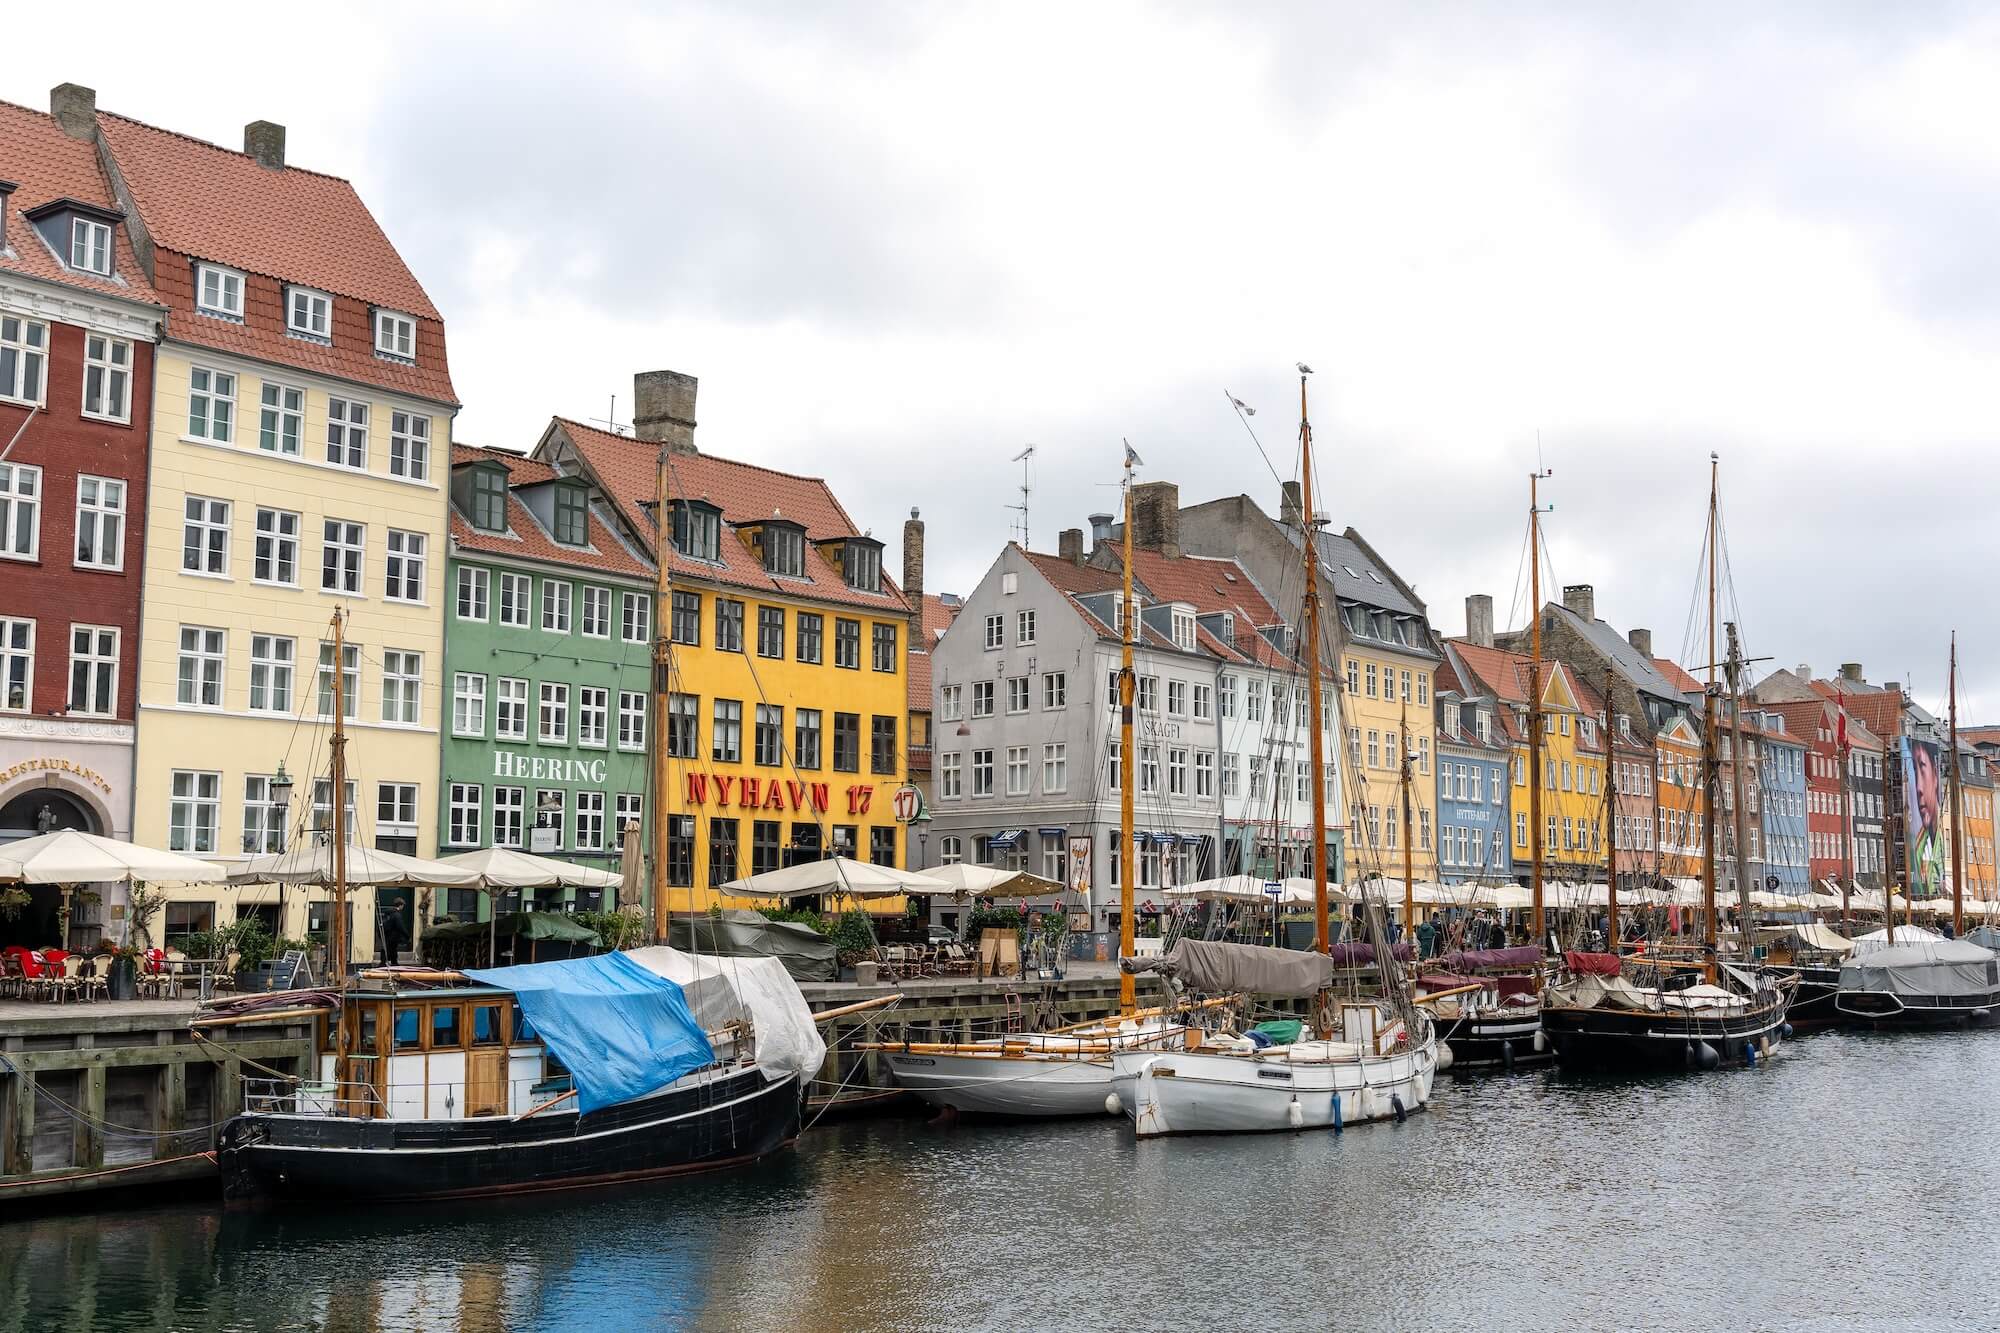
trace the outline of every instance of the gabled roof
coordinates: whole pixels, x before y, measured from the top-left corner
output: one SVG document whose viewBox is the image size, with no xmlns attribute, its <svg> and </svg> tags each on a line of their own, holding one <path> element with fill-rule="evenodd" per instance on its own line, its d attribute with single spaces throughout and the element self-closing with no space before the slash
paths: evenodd
<svg viewBox="0 0 2000 1333">
<path fill-rule="evenodd" d="M 495 533 L 477 529 L 454 503 L 450 515 L 450 535 L 459 550 L 522 559 L 635 578 L 652 579 L 654 568 L 622 542 L 598 512 L 588 512 L 587 545 L 580 548 L 558 543 L 511 488 L 511 483 L 531 484 L 554 479 L 555 472 L 544 463 L 510 451 L 453 444 L 451 465 L 455 468 L 483 461 L 500 462 L 510 473 L 507 533 Z"/>
<path fill-rule="evenodd" d="M 1561 618 L 1581 635 L 1627 679 L 1639 693 L 1678 703 L 1682 702 L 1679 690 L 1655 665 L 1653 659 L 1633 647 L 1631 643 L 1603 620 L 1584 617 L 1563 603 L 1551 602 L 1545 608 L 1545 613 Z"/>
<path fill-rule="evenodd" d="M 1198 614 L 1226 614 L 1232 618 L 1232 640 L 1227 643 L 1217 640 L 1218 655 L 1229 661 L 1241 661 L 1276 670 L 1296 669 L 1299 664 L 1286 657 L 1259 631 L 1285 622 L 1240 564 L 1234 560 L 1186 555 L 1171 558 L 1158 551 L 1134 547 L 1133 576 L 1152 601 L 1181 603 L 1194 607 Z M 1122 546 L 1107 547 L 1114 570 L 1122 569 Z"/>
<path fill-rule="evenodd" d="M 949 628 L 963 605 L 958 601 L 947 602 L 941 594 L 929 593 L 923 595 L 921 606 L 923 637 L 923 649 L 927 650 L 937 642 Z"/>
<path fill-rule="evenodd" d="M 725 530 L 717 564 L 672 554 L 674 576 L 908 616 L 908 605 L 885 567 L 880 593 L 850 589 L 840 568 L 816 547 L 819 542 L 862 535 L 824 481 L 706 454 L 676 453 L 668 465 L 672 497 L 703 500 L 719 508 L 727 528 L 741 528 L 779 517 L 805 527 L 806 547 L 803 578 L 769 574 L 737 533 Z M 572 446 L 635 532 L 657 534 L 653 513 L 659 445 L 555 417 L 535 453 L 546 458 L 558 435 Z"/>
<path fill-rule="evenodd" d="M 1821 729 L 1832 729 L 1836 712 L 1835 704 L 1811 692 L 1808 687 L 1806 699 L 1785 699 L 1774 702 L 1760 700 L 1756 705 L 1761 710 L 1778 714 L 1785 720 L 1788 737 L 1815 748 L 1831 743 L 1819 740 Z M 1815 773 L 1808 772 L 1809 780 L 1835 781 L 1832 777 L 1820 780 Z M 1785 675 L 1790 679 L 1790 673 L 1775 673 Z"/>
<path fill-rule="evenodd" d="M 1533 677 L 1533 656 L 1494 647 L 1486 647 L 1462 638 L 1445 640 L 1447 657 L 1458 659 L 1454 671 L 1463 686 L 1493 696 L 1501 706 L 1496 709 L 1499 723 L 1511 741 L 1526 742 L 1526 730 L 1515 713 L 1515 706 L 1528 707 Z M 1596 718 L 1604 711 L 1601 697 L 1560 661 L 1544 659 L 1542 667 L 1545 678 L 1543 705 L 1546 712 L 1552 695 L 1559 699 L 1567 697 L 1582 714 Z"/>
<path fill-rule="evenodd" d="M 52 252 L 25 215 L 41 205 L 60 199 L 72 199 L 106 210 L 119 208 L 93 144 L 68 136 L 50 115 L 0 100 L 0 175 L 18 187 L 0 200 L 5 209 L 5 248 L 0 250 L 0 269 L 109 297 L 152 305 L 162 305 L 136 258 L 125 225 L 114 227 L 113 277 L 73 271 Z"/>
<path fill-rule="evenodd" d="M 1027 551 L 1011 541 L 1008 548 L 1016 552 L 1055 589 L 1065 595 L 1086 625 L 1094 630 L 1101 641 L 1121 642 L 1111 624 L 1088 609 L 1078 598 L 1108 593 L 1123 594 L 1123 575 L 1088 564 L 1080 565 L 1056 555 Z M 1147 624 L 1142 613 L 1134 645 L 1170 652 L 1185 652 L 1170 637 Z M 1238 657 L 1204 630 L 1197 629 L 1197 648 L 1219 658 L 1234 660 Z"/>
<path fill-rule="evenodd" d="M 1787 703 L 1818 702 L 1824 697 L 1812 687 L 1810 682 L 1788 669 L 1778 669 L 1760 680 L 1750 692 L 1750 698 L 1761 705 Z"/>
<path fill-rule="evenodd" d="M 1865 686 L 1856 689 L 1855 682 L 1815 680 L 1810 685 L 1818 693 L 1844 707 L 1851 719 L 1859 719 L 1877 737 L 1896 737 L 1902 734 L 1903 699 L 1901 693 Z"/>
<path fill-rule="evenodd" d="M 1395 575 L 1375 559 L 1351 527 L 1347 532 L 1338 534 L 1324 529 L 1317 533 L 1316 546 L 1322 561 L 1322 569 L 1329 580 L 1328 595 L 1401 614 L 1424 617 L 1424 609 L 1406 594 Z M 1296 529 L 1287 529 L 1297 545 Z"/>
<path fill-rule="evenodd" d="M 1674 686 L 1683 695 L 1691 693 L 1698 695 L 1704 693 L 1704 685 L 1677 664 L 1666 658 L 1656 657 L 1653 661 L 1660 674 Z"/>
</svg>

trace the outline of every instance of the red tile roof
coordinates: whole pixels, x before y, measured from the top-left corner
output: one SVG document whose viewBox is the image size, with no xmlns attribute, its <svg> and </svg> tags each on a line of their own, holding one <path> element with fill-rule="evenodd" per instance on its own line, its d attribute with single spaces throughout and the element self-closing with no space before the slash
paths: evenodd
<svg viewBox="0 0 2000 1333">
<path fill-rule="evenodd" d="M 1531 655 L 1479 645 L 1464 639 L 1446 640 L 1477 680 L 1463 683 L 1473 687 L 1469 693 L 1491 694 L 1501 706 L 1496 709 L 1499 722 L 1511 740 L 1526 741 L 1526 734 L 1511 705 L 1529 705 L 1534 662 Z M 1544 658 L 1543 673 L 1550 682 L 1560 678 L 1583 712 L 1595 716 L 1604 712 L 1603 698 L 1562 662 Z M 1602 744 L 1579 742 L 1579 748 L 1595 750 Z"/>
<path fill-rule="evenodd" d="M 1282 655 L 1260 631 L 1286 622 L 1236 560 L 1182 555 L 1170 558 L 1155 550 L 1133 549 L 1133 572 L 1140 585 L 1156 600 L 1189 604 L 1202 614 L 1230 614 L 1234 620 L 1232 645 L 1222 648 L 1222 655 L 1278 670 L 1295 669 L 1298 665 Z M 1122 547 L 1111 547 L 1110 556 L 1114 562 L 1121 562 Z"/>
<path fill-rule="evenodd" d="M 1100 639 L 1119 642 L 1120 637 L 1109 623 L 1092 613 L 1076 600 L 1080 596 L 1106 593 L 1123 594 L 1123 575 L 1090 565 L 1079 565 L 1057 555 L 1027 551 L 1010 541 L 1009 548 L 1017 551 L 1055 588 L 1069 596 L 1079 615 L 1095 629 Z M 1146 625 L 1142 617 L 1136 644 L 1168 651 L 1182 651 L 1170 637 Z M 1233 660 L 1238 657 L 1204 631 L 1198 631 L 1197 642 L 1203 649 L 1219 657 Z"/>
<path fill-rule="evenodd" d="M 539 523 L 520 498 L 509 492 L 508 532 L 496 533 L 478 530 L 454 504 L 450 517 L 450 534 L 460 550 L 500 555 L 649 580 L 655 575 L 650 564 L 634 555 L 595 511 L 589 515 L 588 546 L 579 548 L 562 545 Z M 546 464 L 511 451 L 453 444 L 452 461 L 454 468 L 479 461 L 498 461 L 507 467 L 514 486 L 552 480 L 557 473 Z"/>
<path fill-rule="evenodd" d="M 0 251 L 0 269 L 116 298 L 150 304 L 161 303 L 134 254 L 125 225 L 116 226 L 112 278 L 72 271 L 50 250 L 24 214 L 45 203 L 65 197 L 115 211 L 119 208 L 92 144 L 69 137 L 51 116 L 0 100 L 0 179 L 12 180 L 18 188 L 4 198 L 6 250 Z"/>
<path fill-rule="evenodd" d="M 1658 670 L 1679 690 L 1685 693 L 1701 694 L 1704 689 L 1703 684 L 1670 659 L 1655 657 L 1653 661 Z"/>
<path fill-rule="evenodd" d="M 1856 692 L 1848 683 L 1819 680 L 1810 682 L 1814 690 L 1844 707 L 1851 717 L 1862 721 L 1876 737 L 1896 738 L 1901 735 L 1903 704 L 1901 693 L 1869 687 Z"/>
<path fill-rule="evenodd" d="M 441 316 L 349 181 L 294 167 L 266 169 L 248 155 L 109 113 L 98 114 L 99 129 L 155 246 L 154 284 L 171 308 L 169 338 L 447 403 L 454 403 Z M 196 314 L 192 261 L 209 260 L 246 272 L 244 322 Z M 308 286 L 334 296 L 331 346 L 285 333 L 283 284 Z M 414 365 L 374 354 L 372 308 L 385 307 L 417 319 Z"/>
<path fill-rule="evenodd" d="M 795 578 L 770 575 L 742 539 L 729 532 L 721 543 L 719 565 L 672 555 L 671 569 L 676 576 L 897 614 L 907 619 L 909 606 L 885 568 L 880 593 L 850 589 L 840 568 L 816 547 L 817 542 L 862 535 L 823 479 L 787 473 L 702 453 L 676 454 L 670 466 L 670 482 L 675 496 L 702 499 L 720 508 L 726 525 L 743 528 L 777 516 L 804 526 L 806 533 L 805 577 Z M 576 450 L 636 532 L 654 532 L 653 506 L 659 445 L 555 417 L 538 453 L 546 451 L 554 434 L 560 433 Z"/>
<path fill-rule="evenodd" d="M 947 603 L 940 594 L 924 594 L 921 607 L 924 644 L 926 649 L 936 644 L 953 622 L 962 607 L 962 602 Z"/>
<path fill-rule="evenodd" d="M 907 654 L 907 708 L 913 712 L 927 713 L 933 710 L 933 666 L 931 653 L 919 651 Z"/>
</svg>

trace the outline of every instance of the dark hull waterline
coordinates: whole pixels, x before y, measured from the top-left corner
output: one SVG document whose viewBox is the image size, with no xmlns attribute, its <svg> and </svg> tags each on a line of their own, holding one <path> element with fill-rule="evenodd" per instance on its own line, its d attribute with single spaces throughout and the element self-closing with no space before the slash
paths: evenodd
<svg viewBox="0 0 2000 1333">
<path fill-rule="evenodd" d="M 1521 1014 L 1486 1013 L 1434 1020 L 1439 1040 L 1450 1046 L 1453 1072 L 1479 1072 L 1547 1062 L 1554 1057 L 1545 1040 L 1540 1039 L 1541 1025 L 1539 1011 L 1531 1008 Z"/>
<path fill-rule="evenodd" d="M 1740 1014 L 1724 1016 L 1694 1016 L 1600 1007 L 1584 1008 L 1546 1007 L 1543 1012 L 1543 1031 L 1559 1062 L 1568 1068 L 1631 1068 L 1680 1069 L 1716 1063 L 1742 1063 L 1759 1058 L 1783 1038 L 1788 1005 L 1781 999 L 1768 1001 Z"/>
<path fill-rule="evenodd" d="M 1839 990 L 1832 999 L 1836 1020 L 1849 1027 L 1889 1029 L 1938 1029 L 1991 1023 L 2000 1012 L 2000 990 L 1973 995 L 1931 996 L 1898 996 L 1884 992 Z"/>
</svg>

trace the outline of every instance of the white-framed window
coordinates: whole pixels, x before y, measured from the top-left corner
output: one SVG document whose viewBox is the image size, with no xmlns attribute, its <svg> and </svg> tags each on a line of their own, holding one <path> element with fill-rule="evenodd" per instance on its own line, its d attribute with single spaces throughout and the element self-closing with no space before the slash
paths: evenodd
<svg viewBox="0 0 2000 1333">
<path fill-rule="evenodd" d="M 229 572 L 229 546 L 231 503 L 225 500 L 192 495 L 184 497 L 183 552 L 182 571 L 204 576 L 227 577 Z"/>
<path fill-rule="evenodd" d="M 1140 793 L 1158 792 L 1160 779 L 1160 762 L 1158 748 L 1154 746 L 1140 746 Z"/>
<path fill-rule="evenodd" d="M 272 854 L 284 851 L 284 836 L 288 812 L 274 807 L 271 791 L 272 776 L 246 773 L 244 780 L 242 831 L 242 851 L 250 855 Z"/>
<path fill-rule="evenodd" d="M 1194 754 L 1195 788 L 1194 794 L 1201 799 L 1215 796 L 1215 754 L 1202 749 Z"/>
<path fill-rule="evenodd" d="M 1058 710 L 1066 707 L 1066 672 L 1050 672 L 1044 674 L 1044 709 L 1049 710 Z"/>
<path fill-rule="evenodd" d="M 518 848 L 525 844 L 525 789 L 520 787 L 507 787 L 495 786 L 493 802 L 494 814 L 493 845 Z"/>
<path fill-rule="evenodd" d="M 622 750 L 642 751 L 645 747 L 646 737 L 647 695 L 640 691 L 621 691 L 619 695 L 618 718 L 618 747 Z"/>
<path fill-rule="evenodd" d="M 994 709 L 995 683 L 990 681 L 973 681 L 971 716 L 976 719 L 992 716 Z"/>
<path fill-rule="evenodd" d="M 611 590 L 601 586 L 583 585 L 581 601 L 581 632 L 584 636 L 596 638 L 608 638 L 610 634 L 610 616 Z"/>
<path fill-rule="evenodd" d="M 195 365 L 190 371 L 188 437 L 223 444 L 232 442 L 236 384 L 236 376 L 232 373 Z"/>
<path fill-rule="evenodd" d="M 396 782 L 380 782 L 378 788 L 377 823 L 376 830 L 378 835 L 414 837 L 416 832 L 418 800 L 417 784 Z"/>
<path fill-rule="evenodd" d="M 1007 748 L 1006 761 L 1006 793 L 1011 796 L 1028 794 L 1030 781 L 1029 749 L 1025 745 Z"/>
<path fill-rule="evenodd" d="M 173 770 L 171 774 L 170 821 L 169 849 L 176 852 L 211 853 L 215 852 L 219 814 L 220 772 Z"/>
<path fill-rule="evenodd" d="M 1221 796 L 1225 799 L 1236 799 L 1240 794 L 1241 757 L 1237 754 L 1225 752 L 1221 757 Z"/>
<path fill-rule="evenodd" d="M 457 617 L 462 620 L 484 622 L 488 619 L 488 605 L 490 580 L 489 571 L 479 567 L 461 565 L 456 572 L 455 604 Z"/>
<path fill-rule="evenodd" d="M 39 405 L 43 396 L 48 345 L 48 326 L 42 322 L 0 315 L 0 397 Z"/>
<path fill-rule="evenodd" d="M 301 287 L 292 287 L 287 289 L 287 328 L 289 332 L 321 340 L 331 340 L 331 297 L 324 293 Z"/>
<path fill-rule="evenodd" d="M 451 783 L 448 795 L 448 841 L 452 846 L 475 847 L 480 846 L 483 809 L 483 790 L 479 784 Z"/>
<path fill-rule="evenodd" d="M 1142 676 L 1137 679 L 1136 702 L 1138 711 L 1156 713 L 1159 708 L 1159 678 L 1155 676 Z"/>
<path fill-rule="evenodd" d="M 527 628 L 530 622 L 532 594 L 532 578 L 528 575 L 501 571 L 499 575 L 498 622 L 503 627 Z"/>
<path fill-rule="evenodd" d="M 239 272 L 216 265 L 203 263 L 196 266 L 197 312 L 239 320 L 243 318 L 244 276 Z"/>
<path fill-rule="evenodd" d="M 260 507 L 256 512 L 253 551 L 253 581 L 281 586 L 296 587 L 299 581 L 298 567 L 300 515 L 296 512 Z"/>
<path fill-rule="evenodd" d="M 356 644 L 344 643 L 341 656 L 340 685 L 342 693 L 341 710 L 344 719 L 355 720 L 359 719 L 360 673 L 360 648 Z M 316 707 L 319 718 L 331 718 L 333 714 L 334 677 L 333 672 L 333 644 L 329 641 L 320 641 L 316 680 Z"/>
<path fill-rule="evenodd" d="M 116 716 L 120 634 L 118 628 L 89 625 L 71 625 L 70 672 L 67 710 L 72 715 L 107 717 Z"/>
<path fill-rule="evenodd" d="M 1007 712 L 1012 715 L 1028 712 L 1030 693 L 1028 676 L 1007 678 Z"/>
<path fill-rule="evenodd" d="M 938 792 L 940 799 L 955 799 L 963 796 L 963 782 L 962 753 L 948 753 L 940 756 L 939 779 Z"/>
<path fill-rule="evenodd" d="M 1032 609 L 1017 611 L 1017 645 L 1024 646 L 1036 643 L 1036 612 Z"/>
<path fill-rule="evenodd" d="M 1005 642 L 1005 621 L 1002 615 L 988 615 L 985 621 L 985 649 L 996 650 L 1002 648 Z"/>
<path fill-rule="evenodd" d="M 1183 795 L 1187 794 L 1188 750 L 1183 747 L 1170 747 L 1168 751 L 1168 789 L 1170 794 Z"/>
<path fill-rule="evenodd" d="M 609 691 L 602 687 L 580 686 L 577 691 L 577 744 L 592 748 L 604 748 L 608 743 Z"/>
<path fill-rule="evenodd" d="M 79 474 L 77 485 L 76 541 L 73 563 L 80 568 L 116 571 L 122 568 L 125 515 L 126 485 L 122 480 Z"/>
<path fill-rule="evenodd" d="M 544 743 L 566 744 L 568 740 L 569 688 L 565 682 L 542 682 L 539 687 L 538 740 Z"/>
<path fill-rule="evenodd" d="M 377 353 L 406 360 L 415 360 L 415 320 L 409 316 L 387 310 L 378 309 L 375 313 L 375 349 Z"/>
<path fill-rule="evenodd" d="M 621 638 L 628 643 L 649 643 L 651 638 L 651 600 L 649 594 L 628 591 L 621 594 Z"/>
<path fill-rule="evenodd" d="M 367 445 L 369 405 L 363 402 L 339 398 L 329 398 L 325 461 L 333 465 L 355 469 L 365 469 L 367 465 Z"/>
<path fill-rule="evenodd" d="M 425 599 L 425 576 L 427 537 L 423 534 L 390 528 L 386 533 L 385 556 L 385 597 L 391 600 L 421 604 Z"/>
<path fill-rule="evenodd" d="M 42 473 L 40 467 L 0 462 L 0 558 L 36 559 L 39 552 L 39 517 Z"/>
<path fill-rule="evenodd" d="M 976 797 L 993 795 L 994 787 L 994 751 L 989 748 L 972 750 L 972 785 L 971 794 Z"/>
<path fill-rule="evenodd" d="M 324 521 L 322 557 L 322 591 L 358 596 L 362 594 L 362 572 L 365 547 L 365 528 L 361 523 L 329 518 Z"/>
<path fill-rule="evenodd" d="M 420 653 L 404 650 L 384 650 L 383 658 L 382 720 L 386 722 L 413 725 L 421 723 L 422 657 Z"/>
<path fill-rule="evenodd" d="M 389 446 L 389 475 L 415 480 L 428 480 L 431 417 L 392 410 Z"/>
<path fill-rule="evenodd" d="M 452 727 L 453 735 L 478 738 L 484 736 L 487 683 L 487 677 L 482 673 L 454 673 Z"/>
<path fill-rule="evenodd" d="M 1066 792 L 1067 786 L 1066 743 L 1045 743 L 1043 747 L 1043 789 L 1044 793 L 1055 794 Z"/>
<path fill-rule="evenodd" d="M 301 389 L 266 381 L 260 388 L 260 419 L 258 445 L 263 451 L 290 457 L 300 457 L 303 432 L 305 394 Z"/>
<path fill-rule="evenodd" d="M 1212 687 L 1206 684 L 1197 683 L 1192 685 L 1192 717 L 1197 720 L 1209 720 L 1212 715 Z"/>
<path fill-rule="evenodd" d="M 15 712 L 29 712 L 32 705 L 33 666 L 36 622 L 32 619 L 0 617 L 0 711 Z"/>
<path fill-rule="evenodd" d="M 110 226 L 102 222 L 82 217 L 72 217 L 69 264 L 71 268 L 106 276 L 111 273 L 112 235 Z"/>
<path fill-rule="evenodd" d="M 541 623 L 543 631 L 568 635 L 572 626 L 572 586 L 564 579 L 545 579 L 542 586 Z"/>
<path fill-rule="evenodd" d="M 219 628 L 182 626 L 179 633 L 179 652 L 177 666 L 177 703 L 186 706 L 218 710 L 223 705 L 223 681 L 225 662 L 225 631 Z"/>
<path fill-rule="evenodd" d="M 496 681 L 495 720 L 495 739 L 522 740 L 526 738 L 528 727 L 528 681 L 524 678 L 499 677 Z"/>
<path fill-rule="evenodd" d="M 612 831 L 614 838 L 622 838 L 626 829 L 643 824 L 643 797 L 641 793 L 621 792 L 616 796 L 615 811 L 615 821 Z"/>
<path fill-rule="evenodd" d="M 600 791 L 577 791 L 575 805 L 575 849 L 586 851 L 601 849 L 604 843 L 605 823 L 605 794 Z"/>
<path fill-rule="evenodd" d="M 130 421 L 130 388 L 132 361 L 132 346 L 129 342 L 94 333 L 85 335 L 85 369 L 82 411 L 84 415 L 119 422 Z"/>
<path fill-rule="evenodd" d="M 1196 618 L 1193 613 L 1174 610 L 1171 614 L 1171 627 L 1173 641 L 1177 647 L 1185 651 L 1193 651 L 1196 639 Z"/>
<path fill-rule="evenodd" d="M 1188 689 L 1187 682 L 1178 680 L 1168 680 L 1167 685 L 1168 715 L 1180 717 L 1188 716 Z"/>
<path fill-rule="evenodd" d="M 292 710 L 295 657 L 295 640 L 289 637 L 265 634 L 252 634 L 250 654 L 249 708 L 253 711 L 286 714 Z"/>
</svg>

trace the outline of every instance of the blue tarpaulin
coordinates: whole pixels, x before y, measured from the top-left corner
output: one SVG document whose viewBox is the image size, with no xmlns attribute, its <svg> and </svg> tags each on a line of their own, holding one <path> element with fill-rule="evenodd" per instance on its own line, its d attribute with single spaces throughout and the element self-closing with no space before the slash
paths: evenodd
<svg viewBox="0 0 2000 1333">
<path fill-rule="evenodd" d="M 573 1076 L 580 1110 L 586 1113 L 650 1093 L 715 1060 L 710 1045 L 692 1015 L 679 985 L 640 966 L 618 951 L 590 957 L 467 971 L 471 979 L 512 992 L 536 1033 Z"/>
</svg>

